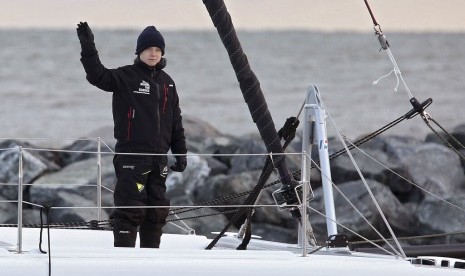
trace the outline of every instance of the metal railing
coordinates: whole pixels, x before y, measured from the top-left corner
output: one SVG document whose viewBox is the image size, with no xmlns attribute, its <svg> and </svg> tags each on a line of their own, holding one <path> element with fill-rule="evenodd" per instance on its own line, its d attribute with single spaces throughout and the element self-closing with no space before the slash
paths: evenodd
<svg viewBox="0 0 465 276">
<path fill-rule="evenodd" d="M 117 154 L 99 137 L 96 138 L 97 146 L 97 152 L 90 151 L 64 150 L 24 147 L 25 146 L 17 146 L 18 154 L 18 200 L 0 201 L 2 202 L 16 202 L 18 207 L 17 216 L 17 253 L 23 253 L 23 203 L 36 206 L 43 207 L 39 204 L 24 201 L 23 196 L 23 190 L 26 185 L 35 185 L 33 184 L 24 184 L 24 155 L 26 151 L 47 151 L 75 153 L 97 154 L 97 172 L 96 193 L 96 206 L 92 206 L 52 207 L 50 209 L 97 209 L 97 220 L 100 221 L 102 217 L 102 210 L 110 208 L 117 208 L 114 206 L 102 206 L 102 154 Z M 214 205 L 176 206 L 146 206 L 143 208 L 188 208 L 192 207 L 199 208 L 209 208 L 213 207 L 222 208 L 261 207 L 281 207 L 277 204 L 257 204 L 253 205 Z M 303 217 L 307 218 L 307 197 L 309 180 L 303 179 L 300 184 L 308 184 L 303 186 L 303 194 L 301 200 L 300 205 L 288 205 L 285 207 L 293 207 L 300 208 L 303 213 Z M 195 156 L 273 156 L 268 153 L 258 154 L 188 154 Z M 306 223 L 303 223 L 302 231 L 304 239 L 297 242 L 302 248 L 302 255 L 306 257 L 308 240 L 305 234 L 307 230 Z M 284 155 L 302 155 L 302 169 L 307 170 L 303 167 L 310 163 L 306 160 L 310 158 L 305 152 L 300 153 L 285 153 Z M 119 208 L 142 208 L 139 206 L 118 206 Z M 108 148 L 110 152 L 102 152 L 102 143 Z M 161 155 L 159 154 L 136 154 L 139 155 Z M 6 185 L 17 185 L 9 183 L 2 183 Z M 192 229 L 188 227 L 188 231 L 192 233 Z M 117 153 L 120 154 L 133 154 L 131 153 Z M 93 139 L 83 139 L 86 140 L 95 140 Z"/>
</svg>

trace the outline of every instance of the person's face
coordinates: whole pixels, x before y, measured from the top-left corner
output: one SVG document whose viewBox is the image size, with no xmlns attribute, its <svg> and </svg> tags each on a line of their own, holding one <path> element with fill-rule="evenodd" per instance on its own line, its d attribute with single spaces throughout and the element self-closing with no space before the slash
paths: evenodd
<svg viewBox="0 0 465 276">
<path fill-rule="evenodd" d="M 140 58 L 142 62 L 143 62 L 149 66 L 154 66 L 160 61 L 162 56 L 162 52 L 160 48 L 156 47 L 149 47 L 141 52 L 140 54 Z"/>
</svg>

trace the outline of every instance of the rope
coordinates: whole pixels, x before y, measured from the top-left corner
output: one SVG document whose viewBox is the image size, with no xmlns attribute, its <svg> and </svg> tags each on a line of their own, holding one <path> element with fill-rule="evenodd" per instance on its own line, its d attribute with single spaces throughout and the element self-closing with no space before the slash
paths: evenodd
<svg viewBox="0 0 465 276">
<path fill-rule="evenodd" d="M 433 119 L 429 114 L 425 114 L 423 117 L 426 124 L 433 132 L 436 136 L 440 138 L 440 139 L 444 144 L 455 152 L 461 159 L 465 160 L 465 156 L 458 150 L 445 138 L 441 135 L 430 125 L 429 121 L 431 121 L 435 123 L 448 137 L 462 149 L 465 149 L 465 147 L 452 135 L 448 132 Z"/>
<path fill-rule="evenodd" d="M 51 210 L 50 206 L 43 206 L 42 208 L 41 206 L 40 217 L 41 223 L 40 232 L 39 249 L 41 253 L 46 254 L 47 254 L 48 251 L 48 275 L 50 276 L 51 274 L 51 255 L 50 236 L 50 217 L 49 215 Z M 42 236 L 43 224 L 42 215 L 43 211 L 45 211 L 47 220 L 47 233 L 48 239 L 47 237 L 48 250 L 47 252 L 43 250 L 42 250 L 41 246 L 42 242 Z"/>
<path fill-rule="evenodd" d="M 465 234 L 465 231 L 454 231 L 456 232 L 441 233 L 437 234 L 421 235 L 416 236 L 400 237 L 396 238 L 399 240 L 408 241 L 408 240 L 425 239 L 441 237 L 445 236 Z M 361 241 L 348 242 L 353 245 L 361 244 L 365 244 L 371 242 L 376 243 L 383 242 L 386 240 L 380 239 L 377 240 Z M 388 241 L 392 241 L 392 239 L 385 239 Z"/>
<path fill-rule="evenodd" d="M 109 225 L 110 224 L 110 220 L 104 220 L 100 221 L 94 220 L 90 220 L 92 221 L 84 222 L 78 222 L 56 223 L 47 223 L 47 227 L 57 229 L 79 229 L 102 230 L 108 230 L 105 228 L 101 226 Z M 22 227 L 25 228 L 40 228 L 44 227 L 42 221 L 41 224 L 23 224 Z M 0 224 L 0 227 L 18 227 L 18 224 Z"/>
</svg>

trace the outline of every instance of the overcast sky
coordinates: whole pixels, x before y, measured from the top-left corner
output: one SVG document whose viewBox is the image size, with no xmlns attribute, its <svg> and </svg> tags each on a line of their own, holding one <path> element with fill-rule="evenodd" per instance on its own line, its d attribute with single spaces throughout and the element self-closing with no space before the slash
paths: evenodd
<svg viewBox="0 0 465 276">
<path fill-rule="evenodd" d="M 2 0 L 0 10 L 0 27 L 13 27 L 26 28 L 33 27 L 74 28 L 78 21 L 88 21 L 93 27 L 110 28 L 141 28 L 147 25 L 155 25 L 161 29 L 199 29 L 212 28 L 212 24 L 201 0 Z M 226 5 L 232 16 L 233 22 L 238 29 L 313 29 L 331 31 L 345 30 L 372 31 L 372 23 L 363 0 L 225 0 Z M 370 0 L 369 2 L 379 23 L 385 31 L 456 31 L 465 32 L 465 0 Z"/>
</svg>

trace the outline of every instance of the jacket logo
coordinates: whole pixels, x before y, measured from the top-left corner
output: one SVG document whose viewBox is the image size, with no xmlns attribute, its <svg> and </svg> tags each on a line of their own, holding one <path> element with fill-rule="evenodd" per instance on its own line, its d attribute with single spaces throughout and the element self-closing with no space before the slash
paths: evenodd
<svg viewBox="0 0 465 276">
<path fill-rule="evenodd" d="M 143 80 L 142 80 L 140 84 L 140 86 L 138 90 L 134 90 L 133 93 L 144 94 L 148 94 L 146 95 L 150 94 L 150 84 Z"/>
<path fill-rule="evenodd" d="M 165 165 L 161 173 L 160 172 L 160 176 L 166 178 L 166 177 L 168 173 L 168 167 L 166 166 Z"/>
<path fill-rule="evenodd" d="M 136 183 L 136 184 L 138 191 L 138 192 L 142 192 L 144 188 L 144 185 L 141 183 Z"/>
</svg>

